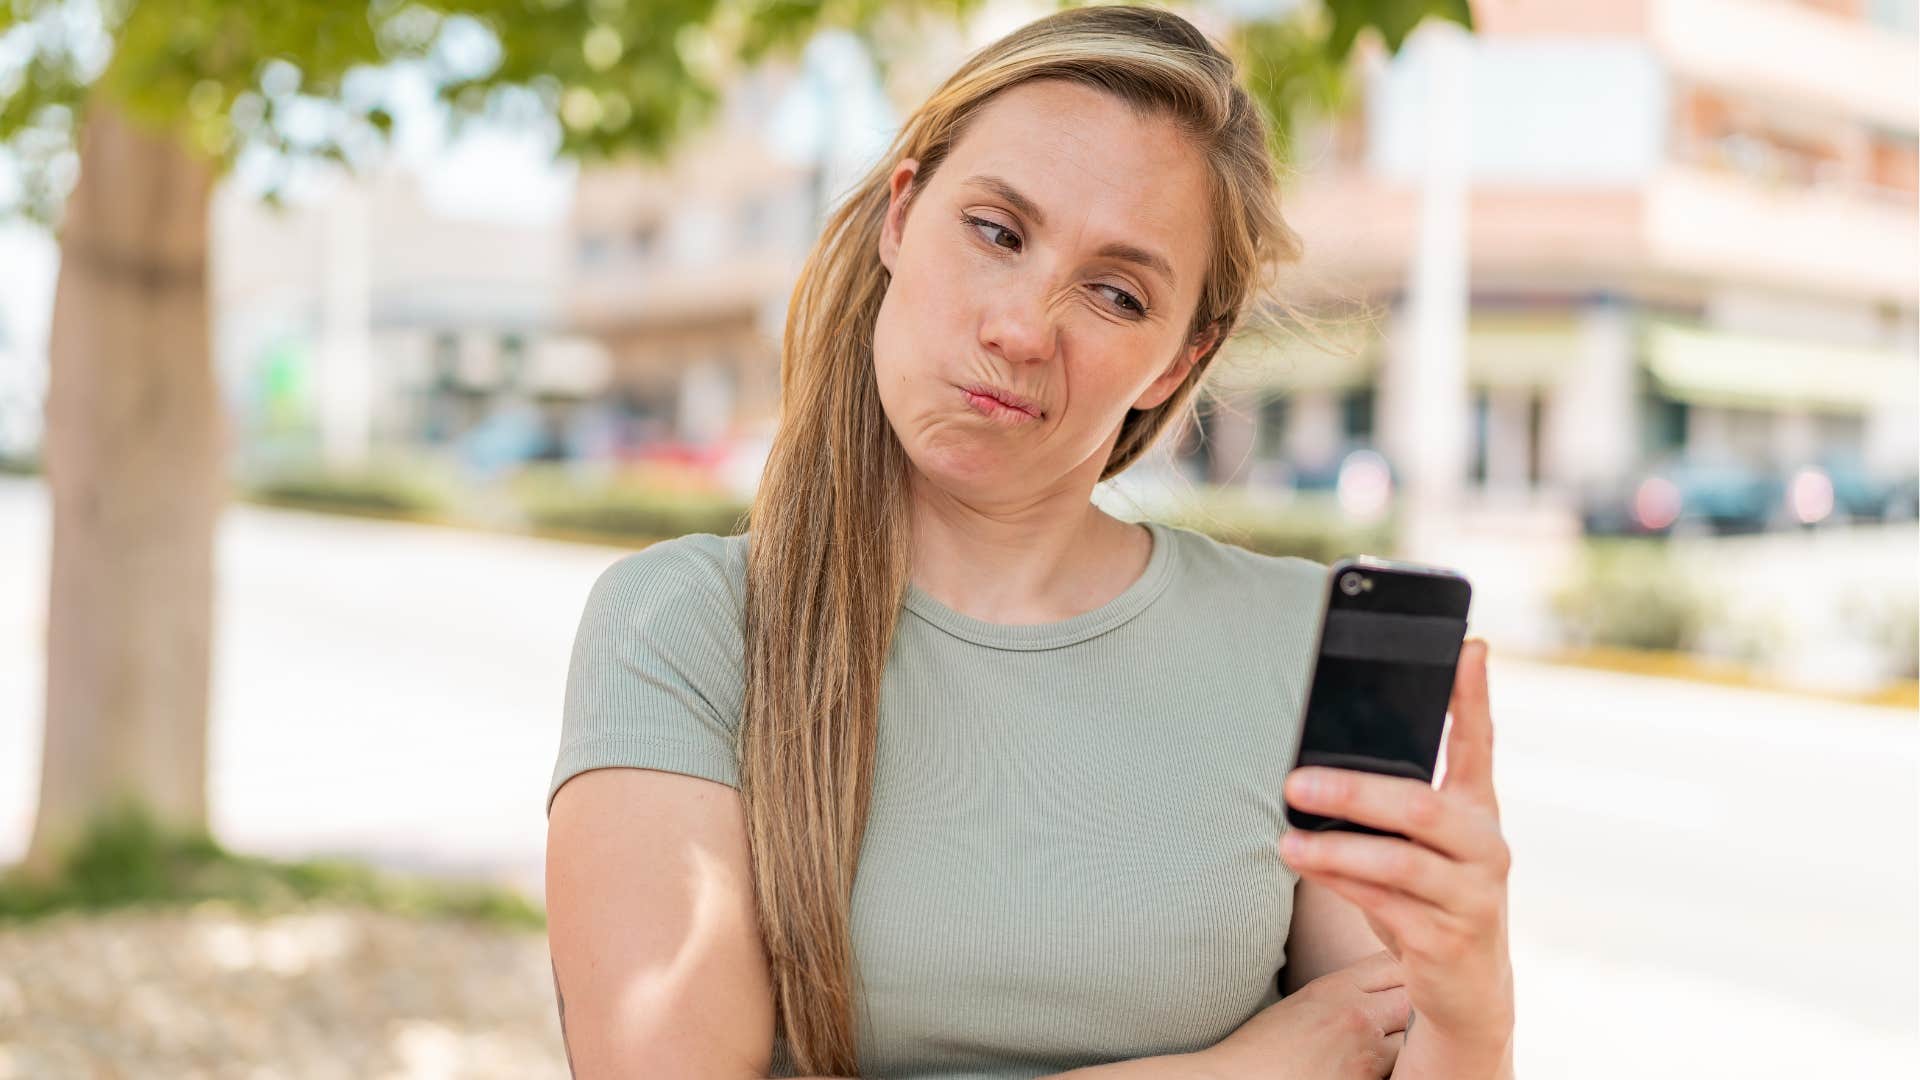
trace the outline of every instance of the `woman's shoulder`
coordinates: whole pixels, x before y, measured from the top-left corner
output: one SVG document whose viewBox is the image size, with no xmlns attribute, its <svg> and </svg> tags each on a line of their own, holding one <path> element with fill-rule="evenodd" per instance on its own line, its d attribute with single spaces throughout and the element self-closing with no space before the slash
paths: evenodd
<svg viewBox="0 0 1920 1080">
<path fill-rule="evenodd" d="M 1214 583 L 1229 588 L 1272 588 L 1317 591 L 1322 587 L 1329 569 L 1326 564 L 1298 555 L 1278 555 L 1255 551 L 1186 526 L 1158 523 L 1178 547 L 1184 570 L 1199 583 Z"/>
<path fill-rule="evenodd" d="M 594 583 L 590 602 L 630 610 L 674 610 L 690 615 L 736 621 L 743 606 L 746 565 L 746 536 L 693 533 L 658 541 L 620 557 L 604 569 Z"/>
<path fill-rule="evenodd" d="M 1173 590 L 1185 617 L 1246 625 L 1293 625 L 1312 618 L 1323 598 L 1329 567 L 1305 556 L 1265 554 L 1188 527 L 1165 525 L 1165 534 L 1174 542 L 1179 584 Z"/>
</svg>

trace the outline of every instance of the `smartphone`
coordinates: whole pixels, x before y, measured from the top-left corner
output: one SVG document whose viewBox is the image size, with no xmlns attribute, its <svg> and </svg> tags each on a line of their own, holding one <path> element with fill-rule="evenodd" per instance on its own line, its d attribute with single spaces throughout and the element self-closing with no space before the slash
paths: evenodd
<svg viewBox="0 0 1920 1080">
<path fill-rule="evenodd" d="M 1471 590 L 1466 578 L 1449 569 L 1361 556 L 1332 564 L 1293 768 L 1318 765 L 1433 780 L 1460 650 L 1465 638 Z M 1287 807 L 1289 825 L 1312 831 L 1339 830 L 1391 836 L 1401 834 L 1301 811 Z"/>
</svg>

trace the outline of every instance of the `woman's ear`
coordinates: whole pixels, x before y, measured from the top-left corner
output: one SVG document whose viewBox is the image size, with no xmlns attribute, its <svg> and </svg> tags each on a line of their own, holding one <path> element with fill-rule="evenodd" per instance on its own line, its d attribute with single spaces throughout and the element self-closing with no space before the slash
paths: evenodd
<svg viewBox="0 0 1920 1080">
<path fill-rule="evenodd" d="M 878 255 L 884 267 L 891 273 L 900 246 L 907 206 L 913 193 L 911 189 L 917 175 L 918 159 L 906 158 L 898 164 L 889 179 L 889 201 L 878 243 Z"/>
</svg>

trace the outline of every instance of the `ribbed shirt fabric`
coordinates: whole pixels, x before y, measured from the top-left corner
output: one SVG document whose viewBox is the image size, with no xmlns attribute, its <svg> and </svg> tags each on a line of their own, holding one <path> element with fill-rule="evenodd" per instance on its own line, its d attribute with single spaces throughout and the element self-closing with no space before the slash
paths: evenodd
<svg viewBox="0 0 1920 1080">
<path fill-rule="evenodd" d="M 1087 1065 L 1206 1049 L 1277 998 L 1296 880 L 1274 847 L 1285 826 L 1281 784 L 1292 757 L 1327 567 L 1306 559 L 1260 555 L 1181 527 L 1147 521 L 1154 547 L 1144 574 L 1104 606 L 1053 624 L 1002 625 L 966 616 L 911 586 L 883 678 L 873 795 L 852 898 L 862 1076 L 913 1080 L 1021 1080 Z M 592 585 L 574 642 L 549 801 L 572 775 L 600 767 L 661 768 L 738 787 L 736 746 L 743 691 L 742 615 L 748 535 L 690 534 L 618 558 Z M 772 1076 L 793 1076 L 784 1040 L 776 1040 Z"/>
</svg>

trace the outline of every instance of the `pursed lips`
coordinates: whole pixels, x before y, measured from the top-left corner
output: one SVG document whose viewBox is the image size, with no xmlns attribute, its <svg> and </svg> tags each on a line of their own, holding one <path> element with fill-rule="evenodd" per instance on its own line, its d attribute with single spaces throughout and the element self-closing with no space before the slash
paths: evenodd
<svg viewBox="0 0 1920 1080">
<path fill-rule="evenodd" d="M 1024 413 L 1030 418 L 1038 419 L 1042 414 L 1042 410 L 1033 402 L 993 386 L 985 384 L 970 384 L 959 388 L 972 397 L 985 398 L 1005 408 Z"/>
</svg>

